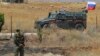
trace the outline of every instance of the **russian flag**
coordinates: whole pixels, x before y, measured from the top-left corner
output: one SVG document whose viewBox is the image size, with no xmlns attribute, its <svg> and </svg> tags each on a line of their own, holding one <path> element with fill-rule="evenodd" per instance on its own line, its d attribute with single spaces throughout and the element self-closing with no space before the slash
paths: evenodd
<svg viewBox="0 0 100 56">
<path fill-rule="evenodd" d="M 95 2 L 88 2 L 87 7 L 88 10 L 95 10 L 96 4 Z"/>
</svg>

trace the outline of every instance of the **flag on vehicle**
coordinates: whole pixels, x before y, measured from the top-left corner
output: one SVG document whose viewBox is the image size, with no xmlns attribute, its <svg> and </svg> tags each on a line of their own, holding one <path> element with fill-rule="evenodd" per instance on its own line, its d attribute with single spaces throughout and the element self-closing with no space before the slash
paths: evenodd
<svg viewBox="0 0 100 56">
<path fill-rule="evenodd" d="M 90 10 L 95 10 L 96 4 L 97 3 L 89 1 L 87 4 L 87 9 Z"/>
</svg>

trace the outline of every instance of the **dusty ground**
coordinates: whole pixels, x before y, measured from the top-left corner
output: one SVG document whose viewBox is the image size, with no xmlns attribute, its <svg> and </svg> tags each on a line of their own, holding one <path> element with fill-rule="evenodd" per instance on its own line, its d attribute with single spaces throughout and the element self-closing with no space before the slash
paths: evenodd
<svg viewBox="0 0 100 56">
<path fill-rule="evenodd" d="M 98 4 L 97 3 L 97 7 L 95 11 L 89 11 L 88 15 L 88 19 L 87 24 L 88 22 L 88 29 L 83 32 L 79 32 L 74 30 L 70 30 L 58 29 L 60 28 L 56 29 L 55 28 L 53 29 L 45 29 L 45 31 L 43 31 L 43 39 L 42 43 L 39 43 L 38 37 L 33 35 L 29 36 L 27 36 L 28 41 L 26 43 L 25 52 L 25 56 L 100 56 L 100 34 L 99 27 L 96 31 L 95 26 L 95 12 L 96 12 L 98 20 L 98 26 L 100 26 L 99 24 L 100 18 L 99 20 L 100 14 L 100 5 Z M 38 19 L 38 18 L 42 18 L 46 16 L 47 15 L 49 11 L 56 10 L 58 10 L 63 7 L 67 10 L 71 10 L 75 9 L 75 10 L 79 9 L 79 10 L 87 4 L 83 3 L 64 3 L 66 4 L 62 3 L 49 3 L 43 4 L 39 3 L 36 3 L 32 4 L 0 4 L 0 12 L 4 13 L 5 15 L 5 24 L 2 32 L 10 32 L 10 27 L 11 23 L 10 25 L 11 16 L 12 16 L 13 22 L 13 32 L 16 28 L 20 28 L 26 32 L 31 32 L 35 31 L 33 30 L 34 25 L 34 21 Z M 13 43 L 13 39 L 9 40 L 11 41 L 0 41 L 0 56 L 14 56 L 14 49 L 15 47 Z"/>
<path fill-rule="evenodd" d="M 43 36 L 43 41 L 40 43 L 37 36 L 32 35 L 28 36 L 26 36 L 27 38 L 26 37 L 27 41 L 25 43 L 26 47 L 25 45 L 25 56 L 99 56 L 100 54 L 100 40 L 99 42 L 100 38 L 99 39 L 100 35 L 100 32 L 96 31 L 94 32 L 89 31 L 85 32 L 81 32 L 74 30 L 73 31 L 67 30 L 65 31 L 61 29 L 56 29 L 58 30 L 52 29 L 47 30 L 49 29 L 46 30 L 42 33 L 44 33 Z M 8 41 L 0 41 L 0 56 L 14 56 L 14 51 L 15 45 L 13 43 L 13 39 L 12 39 Z"/>
</svg>

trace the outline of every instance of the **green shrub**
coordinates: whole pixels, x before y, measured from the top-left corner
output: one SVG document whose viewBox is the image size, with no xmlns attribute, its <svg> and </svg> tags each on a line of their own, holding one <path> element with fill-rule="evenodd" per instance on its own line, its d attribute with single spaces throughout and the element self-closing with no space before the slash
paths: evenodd
<svg viewBox="0 0 100 56">
<path fill-rule="evenodd" d="M 0 22 L 4 22 L 4 14 L 2 13 L 0 13 Z"/>
</svg>

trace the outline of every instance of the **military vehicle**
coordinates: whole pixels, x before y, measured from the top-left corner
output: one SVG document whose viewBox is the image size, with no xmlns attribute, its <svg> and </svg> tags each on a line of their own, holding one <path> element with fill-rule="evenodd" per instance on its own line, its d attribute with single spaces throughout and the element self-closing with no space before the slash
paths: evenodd
<svg viewBox="0 0 100 56">
<path fill-rule="evenodd" d="M 86 21 L 87 17 L 87 11 L 85 10 L 77 12 L 73 12 L 62 10 L 63 11 L 59 11 L 49 12 L 49 13 L 48 17 L 45 18 L 41 20 L 35 22 L 36 26 L 34 27 L 39 27 L 43 28 L 46 27 L 50 27 L 51 24 L 54 24 L 58 27 L 65 29 L 75 29 L 82 30 L 86 29 L 86 23 L 87 19 Z"/>
<path fill-rule="evenodd" d="M 0 13 L 0 33 L 4 24 L 4 14 Z"/>
</svg>

